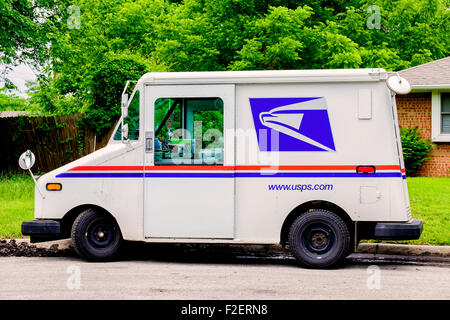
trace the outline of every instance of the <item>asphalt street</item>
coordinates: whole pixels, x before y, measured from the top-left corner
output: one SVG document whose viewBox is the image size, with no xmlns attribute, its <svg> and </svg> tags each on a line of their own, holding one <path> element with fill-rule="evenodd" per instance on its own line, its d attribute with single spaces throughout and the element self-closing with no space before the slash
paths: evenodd
<svg viewBox="0 0 450 320">
<path fill-rule="evenodd" d="M 236 259 L 180 259 L 161 258 L 157 259 L 141 258 L 131 258 L 121 261 L 105 263 L 89 263 L 75 257 L 0 257 L 0 299 L 204 299 L 450 299 L 450 269 L 448 265 L 407 264 L 349 261 L 340 268 L 332 270 L 312 270 L 298 267 L 292 259 L 260 259 L 252 257 Z"/>
</svg>

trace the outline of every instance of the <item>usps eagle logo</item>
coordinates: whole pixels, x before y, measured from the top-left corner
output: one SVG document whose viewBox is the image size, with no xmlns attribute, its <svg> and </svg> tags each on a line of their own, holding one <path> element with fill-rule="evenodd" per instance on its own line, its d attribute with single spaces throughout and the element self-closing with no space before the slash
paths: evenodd
<svg viewBox="0 0 450 320">
<path fill-rule="evenodd" d="M 304 97 L 302 98 L 250 98 L 250 103 L 260 151 L 335 151 L 335 146 L 327 109 L 326 101 L 324 97 Z"/>
</svg>

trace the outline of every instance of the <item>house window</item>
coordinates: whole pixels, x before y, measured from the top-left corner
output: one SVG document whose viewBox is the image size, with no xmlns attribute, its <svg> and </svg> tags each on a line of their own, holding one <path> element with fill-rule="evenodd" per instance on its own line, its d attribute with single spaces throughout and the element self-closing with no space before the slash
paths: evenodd
<svg viewBox="0 0 450 320">
<path fill-rule="evenodd" d="M 432 93 L 432 129 L 432 142 L 450 142 L 450 90 L 433 90 Z"/>
<path fill-rule="evenodd" d="M 441 93 L 441 133 L 444 134 L 450 134 L 450 93 Z"/>
</svg>

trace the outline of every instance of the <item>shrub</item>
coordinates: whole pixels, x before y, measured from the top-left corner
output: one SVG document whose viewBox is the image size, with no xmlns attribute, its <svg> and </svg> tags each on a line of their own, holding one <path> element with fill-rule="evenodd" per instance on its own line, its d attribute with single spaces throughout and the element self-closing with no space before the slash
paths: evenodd
<svg viewBox="0 0 450 320">
<path fill-rule="evenodd" d="M 423 162 L 428 159 L 426 156 L 431 151 L 432 147 L 431 141 L 427 139 L 422 139 L 420 136 L 420 130 L 416 127 L 410 127 L 406 128 L 400 128 L 401 137 L 403 153 L 406 170 L 406 174 L 413 177 Z"/>
<path fill-rule="evenodd" d="M 88 126 L 96 130 L 99 135 L 110 129 L 115 123 L 120 116 L 120 108 L 121 94 L 127 80 L 138 80 L 148 69 L 146 63 L 139 57 L 131 55 L 118 55 L 110 58 L 100 65 L 92 80 L 92 93 L 93 101 L 92 105 L 87 111 L 86 121 Z"/>
</svg>

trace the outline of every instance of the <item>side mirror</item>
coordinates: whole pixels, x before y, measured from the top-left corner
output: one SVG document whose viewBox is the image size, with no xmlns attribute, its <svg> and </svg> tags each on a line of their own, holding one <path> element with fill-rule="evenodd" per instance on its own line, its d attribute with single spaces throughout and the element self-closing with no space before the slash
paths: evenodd
<svg viewBox="0 0 450 320">
<path fill-rule="evenodd" d="M 411 86 L 409 82 L 405 79 L 400 76 L 399 76 L 397 72 L 396 74 L 391 76 L 386 80 L 387 82 L 387 86 L 394 92 L 401 95 L 408 94 L 411 90 Z"/>
<path fill-rule="evenodd" d="M 128 115 L 128 94 L 126 93 L 125 92 L 122 96 L 121 106 L 122 116 L 124 118 L 126 118 Z"/>
<path fill-rule="evenodd" d="M 36 180 L 35 176 L 33 174 L 30 169 L 32 168 L 35 163 L 35 155 L 29 150 L 28 150 L 22 154 L 19 158 L 19 166 L 24 170 L 28 170 L 30 174 L 33 179 L 37 189 L 41 195 L 44 200 L 45 196 Z"/>
<path fill-rule="evenodd" d="M 122 138 L 123 140 L 127 140 L 128 138 L 128 132 L 129 130 L 128 123 L 124 124 L 123 123 L 122 130 Z"/>
<path fill-rule="evenodd" d="M 28 150 L 22 154 L 19 159 L 19 166 L 24 170 L 28 170 L 32 168 L 35 163 L 35 155 L 29 150 Z"/>
</svg>

